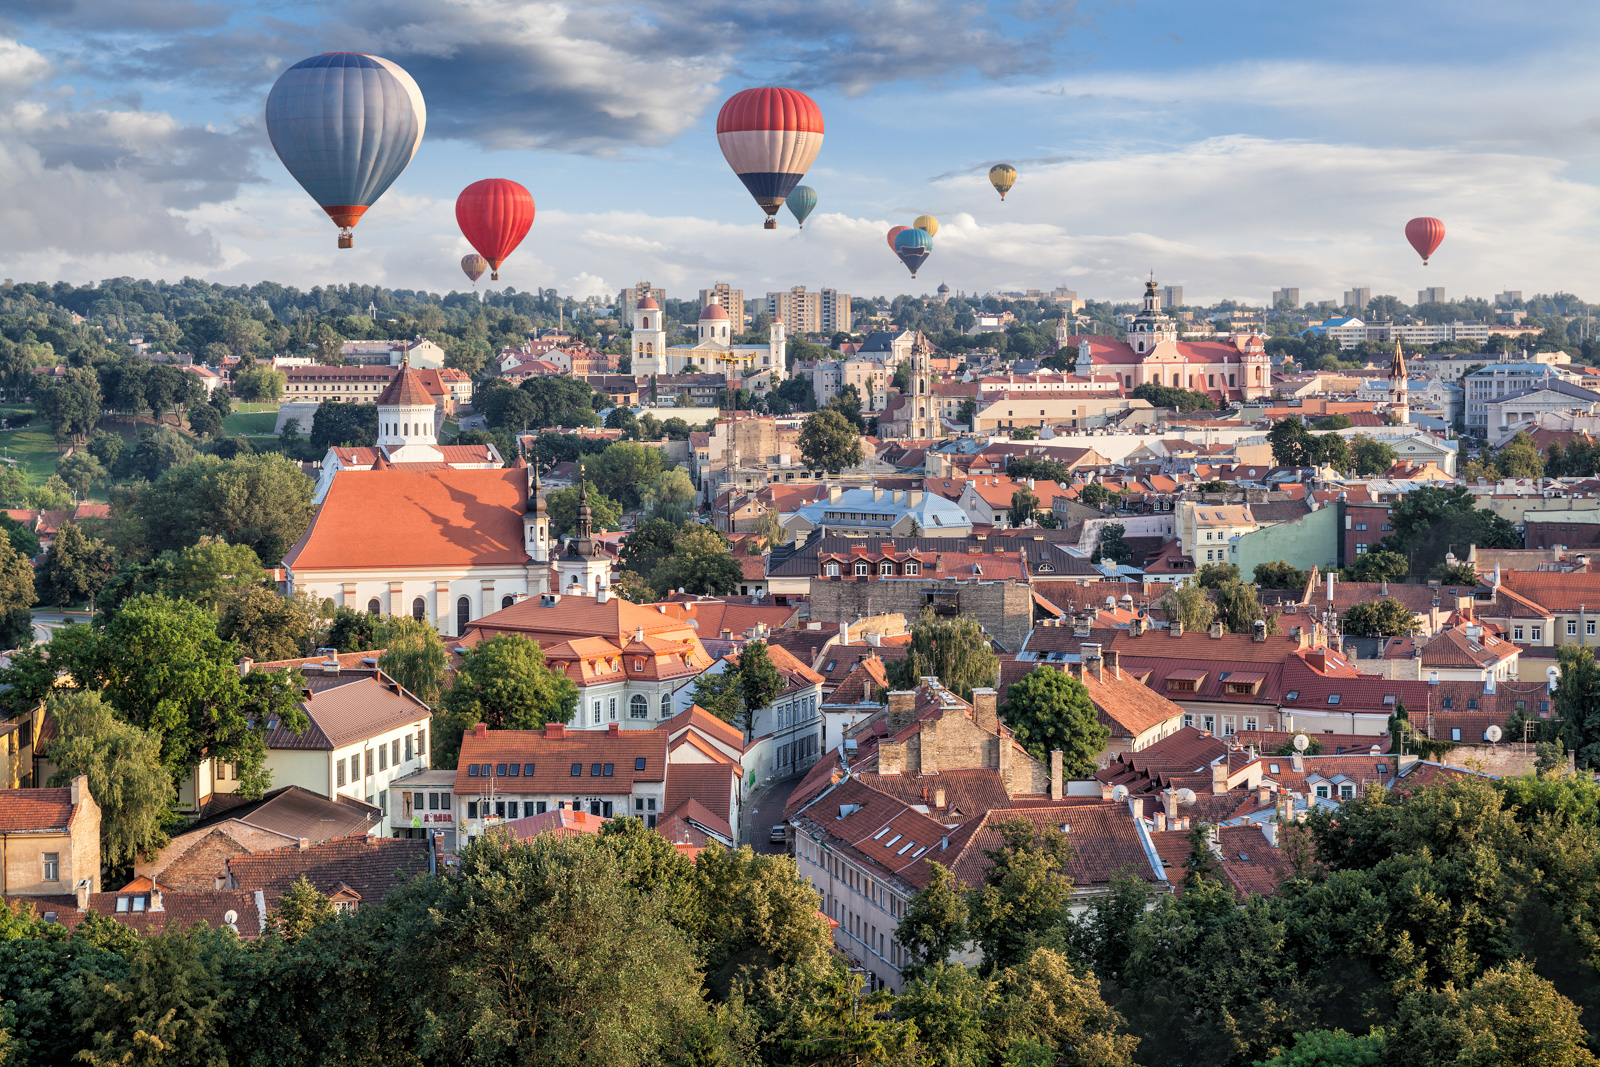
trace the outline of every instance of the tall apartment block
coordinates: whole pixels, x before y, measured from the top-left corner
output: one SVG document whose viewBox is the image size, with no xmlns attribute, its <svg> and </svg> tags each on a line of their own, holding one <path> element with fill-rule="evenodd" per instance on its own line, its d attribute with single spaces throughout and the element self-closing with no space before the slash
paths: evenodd
<svg viewBox="0 0 1600 1067">
<path fill-rule="evenodd" d="M 1297 309 L 1301 307 L 1300 290 L 1296 288 L 1285 288 L 1274 290 L 1272 296 L 1272 304 L 1275 308 L 1281 301 L 1288 301 L 1291 307 Z"/>
<path fill-rule="evenodd" d="M 808 292 L 804 286 L 796 286 L 785 292 L 769 292 L 766 297 L 765 309 L 768 315 L 776 319 L 781 318 L 789 330 L 797 333 L 826 334 L 850 330 L 853 323 L 850 296 L 832 289 Z"/>
<path fill-rule="evenodd" d="M 1418 304 L 1435 302 L 1442 303 L 1447 302 L 1446 291 L 1444 286 L 1424 288 L 1418 291 L 1417 300 Z"/>
<path fill-rule="evenodd" d="M 647 297 L 654 298 L 660 308 L 665 309 L 666 294 L 664 288 L 653 288 L 648 280 L 637 283 L 634 287 L 622 289 L 619 296 L 619 306 L 621 310 L 621 322 L 632 323 L 638 303 Z"/>
<path fill-rule="evenodd" d="M 1345 291 L 1343 295 L 1343 305 L 1358 310 L 1365 309 L 1371 300 L 1371 287 L 1357 287 Z"/>
<path fill-rule="evenodd" d="M 744 302 L 744 294 L 742 290 L 731 288 L 726 282 L 716 282 L 712 288 L 699 290 L 699 299 L 702 310 L 713 305 L 720 306 L 728 315 L 736 330 L 742 332 L 746 320 Z"/>
</svg>

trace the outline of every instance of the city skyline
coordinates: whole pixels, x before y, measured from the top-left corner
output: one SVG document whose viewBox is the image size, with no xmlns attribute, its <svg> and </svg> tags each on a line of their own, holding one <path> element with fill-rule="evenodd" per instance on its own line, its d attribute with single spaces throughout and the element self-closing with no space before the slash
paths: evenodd
<svg viewBox="0 0 1600 1067">
<path fill-rule="evenodd" d="M 643 276 L 680 293 L 729 277 L 753 294 L 784 289 L 801 279 L 860 295 L 1068 286 L 1090 300 L 1131 301 L 1149 270 L 1199 305 L 1227 298 L 1255 304 L 1288 279 L 1310 300 L 1335 299 L 1352 284 L 1403 297 L 1432 285 L 1456 294 L 1600 290 L 1600 275 L 1583 254 L 1600 220 L 1600 177 L 1583 67 L 1547 53 L 1553 27 L 1579 56 L 1596 29 L 1597 13 L 1533 4 L 1512 16 L 1486 5 L 1421 5 L 1400 13 L 1365 3 L 1337 15 L 1230 4 L 1233 19 L 1171 3 L 1067 4 L 980 17 L 953 3 L 921 16 L 877 4 L 837 5 L 811 20 L 753 14 L 733 4 L 555 6 L 472 0 L 444 8 L 404 0 L 242 9 L 203 0 L 68 0 L 46 5 L 0 0 L 0 177 L 11 191 L 0 271 L 19 280 L 87 280 L 122 275 L 310 285 L 353 281 L 438 291 L 468 287 L 454 264 L 468 250 L 453 221 L 454 193 L 481 176 L 513 176 L 532 190 L 540 214 L 499 285 L 611 296 Z M 353 252 L 335 252 L 332 228 L 266 146 L 261 117 L 267 87 L 292 62 L 328 49 L 371 50 L 406 66 L 429 99 L 429 128 L 416 160 L 360 227 Z M 788 83 L 812 93 L 829 121 L 826 147 L 806 179 L 821 200 L 803 232 L 784 213 L 772 234 L 718 153 L 711 129 L 718 104 L 741 87 Z M 934 253 L 914 282 L 883 245 L 883 231 L 926 211 L 941 220 Z M 1444 218 L 1449 234 L 1430 267 L 1422 267 L 1400 235 L 1405 219 L 1421 213 Z M 1357 60 L 1303 48 L 1350 23 L 1363 27 Z M 1021 177 L 1003 205 L 986 183 L 989 164 L 1014 162 Z"/>
</svg>

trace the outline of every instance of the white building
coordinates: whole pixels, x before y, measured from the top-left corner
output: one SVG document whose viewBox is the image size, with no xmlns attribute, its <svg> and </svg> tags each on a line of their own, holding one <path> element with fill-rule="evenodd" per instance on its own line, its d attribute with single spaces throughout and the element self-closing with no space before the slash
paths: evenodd
<svg viewBox="0 0 1600 1067">
<path fill-rule="evenodd" d="M 445 350 L 434 342 L 425 338 L 419 337 L 408 340 L 363 340 L 345 341 L 341 347 L 341 354 L 347 364 L 393 366 L 408 362 L 413 367 L 429 369 L 439 369 L 444 367 Z"/>
<path fill-rule="evenodd" d="M 719 304 L 711 304 L 702 310 L 697 327 L 697 342 L 691 346 L 668 346 L 664 316 L 654 300 L 647 298 L 640 301 L 634 315 L 631 349 L 634 376 L 682 374 L 689 364 L 703 370 L 723 370 L 732 381 L 748 371 L 767 371 L 778 377 L 786 376 L 786 326 L 780 319 L 772 323 L 768 345 L 740 345 L 732 343 L 736 331 L 728 314 Z"/>
</svg>

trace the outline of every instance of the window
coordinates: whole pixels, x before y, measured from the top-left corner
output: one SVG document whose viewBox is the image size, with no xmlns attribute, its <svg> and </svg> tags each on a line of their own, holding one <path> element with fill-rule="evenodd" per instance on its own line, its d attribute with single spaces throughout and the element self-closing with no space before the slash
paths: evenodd
<svg viewBox="0 0 1600 1067">
<path fill-rule="evenodd" d="M 1536 626 L 1531 626 L 1530 633 L 1530 638 L 1532 642 L 1540 642 L 1542 639 L 1542 626 Z"/>
<path fill-rule="evenodd" d="M 511 763 L 507 768 L 507 772 L 508 776 L 520 776 L 521 769 L 521 765 L 517 763 Z"/>
<path fill-rule="evenodd" d="M 376 597 L 368 600 L 367 609 L 368 613 L 372 615 L 376 615 L 380 614 L 380 602 Z"/>
<path fill-rule="evenodd" d="M 60 880 L 59 863 L 59 853 L 51 852 L 42 854 L 43 868 L 43 880 L 49 882 L 55 882 Z"/>
<path fill-rule="evenodd" d="M 381 790 L 378 795 L 378 806 L 383 816 L 387 817 L 389 813 L 387 805 L 388 794 L 388 790 Z"/>
<path fill-rule="evenodd" d="M 591 720 L 593 725 L 598 725 L 601 721 L 601 710 L 602 706 L 600 700 L 595 700 L 592 704 Z"/>
<path fill-rule="evenodd" d="M 570 774 L 575 777 L 582 775 L 582 763 L 572 763 Z"/>
<path fill-rule="evenodd" d="M 387 769 L 388 763 L 388 745 L 379 745 L 377 749 L 378 761 L 378 767 L 379 771 Z"/>
<path fill-rule="evenodd" d="M 468 776 L 478 776 L 479 772 L 478 764 L 469 764 L 468 769 Z"/>
<path fill-rule="evenodd" d="M 507 817 L 511 819 L 518 819 L 518 802 L 510 800 L 507 804 Z"/>
<path fill-rule="evenodd" d="M 1253 716 L 1247 716 L 1244 720 L 1244 729 L 1247 731 L 1256 731 L 1258 728 L 1258 719 Z"/>
<path fill-rule="evenodd" d="M 532 777 L 535 772 L 535 763 L 527 763 L 522 765 L 522 773 L 524 777 Z"/>
<path fill-rule="evenodd" d="M 1195 717 L 1192 713 L 1185 713 L 1183 717 L 1183 725 L 1186 727 L 1194 727 Z"/>
<path fill-rule="evenodd" d="M 1347 783 L 1341 783 L 1339 787 L 1339 794 L 1342 799 L 1349 799 L 1354 797 L 1354 788 L 1353 784 Z"/>
<path fill-rule="evenodd" d="M 660 714 L 663 719 L 671 717 L 672 711 L 672 702 L 670 694 L 663 694 L 660 700 Z"/>
<path fill-rule="evenodd" d="M 1592 636 L 1596 634 L 1596 620 L 1592 619 L 1588 619 L 1585 623 L 1585 635 Z"/>
<path fill-rule="evenodd" d="M 1478 702 L 1476 698 L 1468 698 L 1468 709 L 1476 709 L 1478 706 Z"/>
<path fill-rule="evenodd" d="M 391 762 L 397 766 L 400 762 L 400 739 L 396 738 L 391 743 Z"/>
<path fill-rule="evenodd" d="M 917 576 L 920 572 L 920 564 L 915 561 L 907 561 L 903 566 L 904 574 L 908 576 Z"/>
<path fill-rule="evenodd" d="M 838 577 L 840 572 L 839 564 L 835 562 L 830 562 L 826 565 L 825 572 L 827 577 Z"/>
<path fill-rule="evenodd" d="M 606 763 L 603 767 L 603 775 L 608 777 L 614 775 L 614 764 Z"/>
<path fill-rule="evenodd" d="M 470 616 L 470 601 L 468 597 L 464 596 L 458 598 L 456 605 L 456 623 L 458 634 L 466 629 Z"/>
<path fill-rule="evenodd" d="M 1236 717 L 1232 716 L 1223 716 L 1223 732 L 1224 736 L 1228 736 L 1233 735 L 1236 731 Z"/>
<path fill-rule="evenodd" d="M 855 565 L 854 572 L 857 577 L 866 577 L 869 573 L 869 564 L 864 561 L 858 561 Z"/>
<path fill-rule="evenodd" d="M 1567 620 L 1566 625 L 1566 631 L 1569 636 L 1576 636 L 1577 632 L 1577 624 L 1575 620 Z"/>
<path fill-rule="evenodd" d="M 613 722 L 617 721 L 618 712 L 616 696 L 608 699 L 608 708 L 609 720 Z"/>
<path fill-rule="evenodd" d="M 412 605 L 412 617 L 417 620 L 423 620 L 426 616 L 426 607 L 424 599 L 419 596 L 414 599 Z"/>
<path fill-rule="evenodd" d="M 1458 743 L 1461 739 L 1461 732 L 1459 728 L 1451 728 L 1451 740 Z"/>
<path fill-rule="evenodd" d="M 1331 705 L 1336 705 L 1340 703 L 1341 695 L 1336 693 L 1334 694 L 1330 694 L 1327 698 L 1327 703 Z"/>
<path fill-rule="evenodd" d="M 1316 796 L 1320 798 L 1329 798 L 1329 787 L 1325 784 L 1320 784 L 1316 786 Z"/>
<path fill-rule="evenodd" d="M 1215 733 L 1215 716 L 1211 715 L 1206 715 L 1202 717 L 1203 729 L 1208 732 Z"/>
<path fill-rule="evenodd" d="M 547 802 L 543 801 L 538 801 L 536 804 L 536 814 L 544 814 L 547 810 Z"/>
<path fill-rule="evenodd" d="M 1513 641 L 1524 641 L 1524 626 L 1513 626 Z"/>
<path fill-rule="evenodd" d="M 404 739 L 405 760 L 408 762 L 413 758 L 413 736 L 407 735 Z"/>
<path fill-rule="evenodd" d="M 637 757 L 635 760 L 635 771 L 644 771 L 646 766 L 646 757 Z"/>
<path fill-rule="evenodd" d="M 427 732 L 425 728 L 418 732 L 416 736 L 417 742 L 417 752 L 419 757 L 427 755 L 427 744 L 426 746 Z"/>
<path fill-rule="evenodd" d="M 346 783 L 346 761 L 340 758 L 336 763 L 336 786 L 343 787 Z"/>
<path fill-rule="evenodd" d="M 1359 531 L 1365 531 L 1369 528 L 1366 523 L 1357 523 L 1354 528 Z"/>
<path fill-rule="evenodd" d="M 601 776 L 601 772 L 602 764 L 598 763 L 594 763 L 590 765 L 590 776 L 596 777 Z"/>
<path fill-rule="evenodd" d="M 1451 709 L 1453 706 L 1453 697 L 1448 696 L 1443 698 L 1442 706 L 1446 709 Z"/>
<path fill-rule="evenodd" d="M 370 749 L 365 752 L 365 776 L 371 776 L 375 773 L 374 754 Z"/>
<path fill-rule="evenodd" d="M 436 791 L 428 794 L 428 810 L 439 810 L 439 795 Z"/>
</svg>

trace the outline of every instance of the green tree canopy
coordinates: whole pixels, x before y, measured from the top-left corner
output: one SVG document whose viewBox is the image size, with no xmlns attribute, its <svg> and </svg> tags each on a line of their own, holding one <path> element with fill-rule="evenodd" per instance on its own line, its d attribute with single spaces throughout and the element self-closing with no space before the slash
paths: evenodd
<svg viewBox="0 0 1600 1067">
<path fill-rule="evenodd" d="M 842 469 L 859 465 L 864 456 L 859 429 L 837 411 L 829 408 L 814 413 L 806 418 L 801 428 L 800 445 L 802 455 L 809 466 L 820 468 L 831 474 L 838 474 Z"/>
<path fill-rule="evenodd" d="M 499 634 L 460 654 L 460 663 L 453 682 L 445 692 L 441 704 L 444 722 L 436 733 L 434 749 L 436 765 L 451 767 L 459 750 L 461 734 L 481 721 L 491 729 L 539 729 L 548 722 L 569 723 L 577 710 L 578 690 L 564 675 L 547 668 L 539 643 L 517 634 Z"/>
<path fill-rule="evenodd" d="M 976 620 L 969 616 L 938 616 L 926 608 L 911 629 L 911 641 L 906 658 L 887 665 L 889 680 L 893 687 L 903 690 L 916 688 L 921 677 L 936 676 L 942 684 L 965 699 L 970 699 L 973 688 L 993 686 L 997 680 L 998 664 L 990 640 Z"/>
<path fill-rule="evenodd" d="M 1049 666 L 1040 666 L 1010 685 L 1000 716 L 1014 731 L 1018 740 L 1035 759 L 1048 763 L 1051 751 L 1063 751 L 1063 775 L 1067 778 L 1085 778 L 1092 775 L 1110 734 L 1110 729 L 1099 722 L 1098 713 L 1084 684 L 1066 673 Z"/>
<path fill-rule="evenodd" d="M 1408 636 L 1420 632 L 1420 626 L 1410 608 L 1395 599 L 1381 599 L 1352 605 L 1343 615 L 1342 630 L 1346 635 L 1368 637 Z"/>
</svg>

